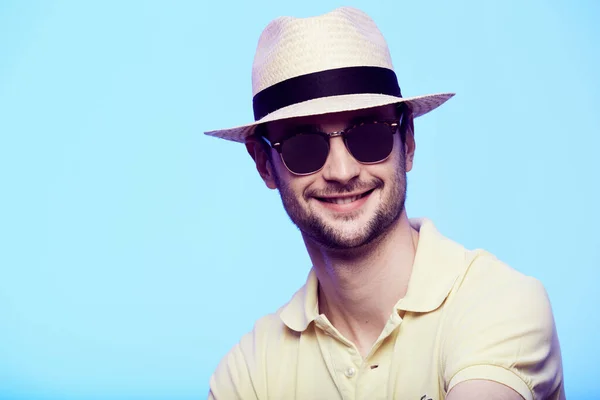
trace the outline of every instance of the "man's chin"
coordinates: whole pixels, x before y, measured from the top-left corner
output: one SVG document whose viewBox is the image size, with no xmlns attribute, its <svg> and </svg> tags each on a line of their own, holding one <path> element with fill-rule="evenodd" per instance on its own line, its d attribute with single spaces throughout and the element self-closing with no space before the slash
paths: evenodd
<svg viewBox="0 0 600 400">
<path fill-rule="evenodd" d="M 331 250 L 344 250 L 359 249 L 371 243 L 378 235 L 366 232 L 364 230 L 360 232 L 346 232 L 329 228 L 310 232 L 303 231 L 303 235 L 308 237 L 318 245 Z"/>
<path fill-rule="evenodd" d="M 313 220 L 312 223 L 307 224 L 297 225 L 306 237 L 307 236 L 315 243 L 325 248 L 333 250 L 349 250 L 353 249 L 358 250 L 365 248 L 377 242 L 384 237 L 398 219 L 399 214 L 394 218 L 390 216 L 383 218 L 379 214 L 369 217 L 364 211 L 359 214 L 353 216 L 347 220 L 340 219 L 340 215 L 333 218 L 330 216 Z"/>
</svg>

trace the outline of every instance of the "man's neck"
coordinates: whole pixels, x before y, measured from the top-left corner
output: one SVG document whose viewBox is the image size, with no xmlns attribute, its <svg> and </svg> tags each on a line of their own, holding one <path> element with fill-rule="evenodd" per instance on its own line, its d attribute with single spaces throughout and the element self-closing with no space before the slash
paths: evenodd
<svg viewBox="0 0 600 400">
<path fill-rule="evenodd" d="M 418 232 L 411 227 L 404 211 L 400 217 L 385 236 L 373 246 L 367 247 L 363 253 L 353 252 L 342 255 L 335 251 L 330 251 L 305 238 L 306 245 L 319 281 L 319 312 L 324 314 L 342 335 L 355 344 L 365 358 L 388 321 L 395 305 L 406 293 L 418 242 Z"/>
</svg>

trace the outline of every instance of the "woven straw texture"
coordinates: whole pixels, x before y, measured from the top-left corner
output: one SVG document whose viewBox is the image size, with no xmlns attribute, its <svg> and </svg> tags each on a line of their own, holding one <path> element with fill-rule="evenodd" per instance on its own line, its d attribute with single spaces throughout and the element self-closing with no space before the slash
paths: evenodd
<svg viewBox="0 0 600 400">
<path fill-rule="evenodd" d="M 288 79 L 310 73 L 345 67 L 366 66 L 381 67 L 394 70 L 386 41 L 372 19 L 362 11 L 348 7 L 342 7 L 320 16 L 305 18 L 281 17 L 271 22 L 261 34 L 254 60 L 252 72 L 252 85 L 253 95 L 271 86 Z M 452 97 L 454 93 L 445 93 L 405 98 L 373 93 L 333 96 L 314 99 L 284 107 L 271 113 L 259 120 L 243 126 L 206 132 L 209 135 L 242 143 L 252 133 L 258 124 L 287 118 L 361 109 L 403 102 L 409 104 L 416 118 L 436 108 Z"/>
</svg>

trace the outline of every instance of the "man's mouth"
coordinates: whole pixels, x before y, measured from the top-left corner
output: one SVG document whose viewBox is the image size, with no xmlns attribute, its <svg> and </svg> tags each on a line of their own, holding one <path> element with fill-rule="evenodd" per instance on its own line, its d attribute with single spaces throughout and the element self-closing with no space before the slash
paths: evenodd
<svg viewBox="0 0 600 400">
<path fill-rule="evenodd" d="M 349 204 L 358 200 L 372 193 L 374 189 L 358 194 L 349 196 L 329 197 L 317 197 L 317 199 L 324 202 L 342 205 Z"/>
</svg>

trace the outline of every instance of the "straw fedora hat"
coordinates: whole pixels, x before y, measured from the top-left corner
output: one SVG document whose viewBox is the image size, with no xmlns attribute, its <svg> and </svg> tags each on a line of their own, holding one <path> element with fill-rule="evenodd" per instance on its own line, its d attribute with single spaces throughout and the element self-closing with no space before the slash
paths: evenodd
<svg viewBox="0 0 600 400">
<path fill-rule="evenodd" d="M 386 41 L 374 22 L 366 13 L 354 8 L 342 7 L 320 16 L 305 18 L 281 17 L 274 20 L 265 28 L 259 39 L 252 70 L 252 81 L 254 122 L 233 128 L 204 132 L 208 135 L 243 143 L 259 124 L 288 118 L 362 109 L 397 103 L 409 104 L 415 118 L 436 108 L 448 100 L 455 93 L 442 93 L 403 98 L 393 67 Z"/>
</svg>

